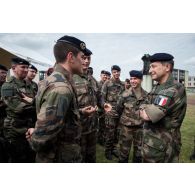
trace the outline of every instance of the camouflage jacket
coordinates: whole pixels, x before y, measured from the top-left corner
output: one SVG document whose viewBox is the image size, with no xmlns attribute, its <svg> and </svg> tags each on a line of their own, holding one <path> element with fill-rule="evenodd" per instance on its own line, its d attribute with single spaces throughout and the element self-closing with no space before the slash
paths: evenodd
<svg viewBox="0 0 195 195">
<path fill-rule="evenodd" d="M 48 77 L 44 80 L 39 83 L 39 89 L 36 98 L 37 120 L 34 133 L 32 134 L 31 141 L 31 145 L 33 149 L 37 152 L 38 161 L 43 162 L 54 162 L 56 158 L 58 159 L 62 155 L 66 153 L 65 145 L 69 145 L 73 144 L 78 145 L 80 144 L 81 130 L 79 121 L 80 119 L 76 97 L 75 91 L 72 84 L 72 79 L 70 73 L 63 68 L 59 65 L 56 65 L 55 71 Z"/>
<path fill-rule="evenodd" d="M 186 94 L 185 87 L 181 84 L 174 81 L 174 80 L 171 74 L 167 81 L 163 84 L 157 84 L 152 90 L 149 95 L 150 99 L 150 104 L 145 107 L 146 114 L 147 114 L 151 121 L 144 123 L 145 135 L 143 140 L 145 144 L 150 146 L 152 142 L 152 148 L 158 148 L 159 152 L 166 148 L 168 143 L 176 143 L 177 150 L 180 151 L 181 141 L 180 128 L 183 120 L 185 116 L 187 104 L 186 99 Z"/>
<path fill-rule="evenodd" d="M 38 84 L 36 82 L 32 81 L 30 83 L 32 86 L 34 93 L 34 95 L 35 97 L 38 91 Z"/>
<path fill-rule="evenodd" d="M 19 80 L 13 76 L 8 79 L 8 81 L 4 83 L 1 90 L 2 98 L 3 100 L 6 105 L 6 113 L 7 115 L 4 121 L 4 125 L 5 129 L 7 129 L 5 133 L 5 136 L 10 137 L 14 137 L 18 135 L 23 134 L 27 131 L 28 128 L 33 127 L 34 127 L 35 121 L 33 121 L 33 117 L 32 116 L 36 114 L 34 100 L 31 104 L 22 99 L 21 93 L 22 94 L 23 93 L 29 97 L 34 99 L 34 95 L 33 90 L 31 85 L 25 82 L 27 81 L 23 80 Z"/>
<path fill-rule="evenodd" d="M 79 108 L 79 109 L 83 108 L 87 106 L 91 106 L 95 107 L 97 104 L 98 99 L 97 97 L 98 87 L 96 82 L 94 82 L 93 77 L 92 79 L 91 75 L 84 75 L 80 76 L 78 75 L 74 75 L 73 78 L 74 84 L 76 91 Z M 95 114 L 91 117 L 87 117 L 83 115 L 81 115 L 81 122 L 83 129 L 82 133 L 85 134 L 96 130 L 95 128 L 97 125 L 97 115 Z"/>
<path fill-rule="evenodd" d="M 145 91 L 141 88 L 141 95 L 138 99 L 136 96 L 135 92 L 134 92 L 131 87 L 129 90 L 125 90 L 122 94 L 117 102 L 116 109 L 116 110 L 120 117 L 120 122 L 122 125 L 129 126 L 140 126 L 144 123 L 143 122 L 140 117 L 139 112 L 140 106 L 148 103 L 147 92 Z"/>
<path fill-rule="evenodd" d="M 120 81 L 115 81 L 112 77 L 111 79 L 105 82 L 102 87 L 102 94 L 101 105 L 103 108 L 104 103 L 109 103 L 113 106 L 115 106 L 117 102 L 119 97 L 125 89 L 124 83 L 123 82 L 119 80 Z"/>
<path fill-rule="evenodd" d="M 3 130 L 4 123 L 4 119 L 6 116 L 6 106 L 3 101 L 1 97 L 1 89 L 2 85 L 0 83 L 0 136 L 4 133 L 2 132 Z"/>
<path fill-rule="evenodd" d="M 105 82 L 101 80 L 101 81 L 98 82 L 98 87 L 101 92 L 102 87 L 104 83 Z"/>
</svg>

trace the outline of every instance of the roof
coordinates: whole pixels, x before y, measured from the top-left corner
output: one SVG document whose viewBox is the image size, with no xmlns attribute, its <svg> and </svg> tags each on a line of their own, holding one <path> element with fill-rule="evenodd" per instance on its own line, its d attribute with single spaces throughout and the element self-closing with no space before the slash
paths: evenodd
<svg viewBox="0 0 195 195">
<path fill-rule="evenodd" d="M 2 64 L 9 68 L 11 67 L 11 58 L 15 57 L 19 57 L 29 61 L 32 64 L 40 71 L 44 71 L 53 66 L 54 64 L 54 63 L 41 55 L 39 53 L 28 48 L 26 48 L 16 45 L 8 43 L 0 42 L 0 64 Z"/>
</svg>

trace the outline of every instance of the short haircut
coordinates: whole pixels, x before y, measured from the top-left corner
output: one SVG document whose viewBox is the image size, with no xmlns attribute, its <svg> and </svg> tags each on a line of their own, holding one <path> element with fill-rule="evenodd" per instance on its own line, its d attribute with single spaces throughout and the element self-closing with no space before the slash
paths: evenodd
<svg viewBox="0 0 195 195">
<path fill-rule="evenodd" d="M 171 66 L 170 70 L 172 73 L 174 66 L 174 61 L 172 60 L 169 61 L 161 62 L 163 65 L 166 64 L 170 64 Z"/>
<path fill-rule="evenodd" d="M 66 61 L 68 53 L 71 52 L 72 52 L 74 56 L 77 56 L 80 51 L 80 50 L 70 44 L 63 42 L 57 42 L 54 46 L 54 50 L 53 48 L 55 59 L 56 59 L 56 63 L 62 63 Z"/>
</svg>

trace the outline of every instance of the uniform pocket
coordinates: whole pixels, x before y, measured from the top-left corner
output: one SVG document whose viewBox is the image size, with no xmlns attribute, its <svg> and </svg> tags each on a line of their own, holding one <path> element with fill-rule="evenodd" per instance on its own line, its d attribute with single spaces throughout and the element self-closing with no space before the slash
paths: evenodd
<svg viewBox="0 0 195 195">
<path fill-rule="evenodd" d="M 143 158 L 145 162 L 164 162 L 166 154 L 166 149 L 167 147 L 164 141 L 155 135 L 154 135 L 151 133 L 146 132 L 143 137 L 143 145 L 142 150 Z"/>
</svg>

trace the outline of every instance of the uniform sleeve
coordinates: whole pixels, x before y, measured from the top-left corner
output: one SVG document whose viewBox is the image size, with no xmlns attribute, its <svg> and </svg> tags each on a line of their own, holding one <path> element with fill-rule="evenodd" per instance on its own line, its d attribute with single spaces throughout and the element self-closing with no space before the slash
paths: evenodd
<svg viewBox="0 0 195 195">
<path fill-rule="evenodd" d="M 65 124 L 66 115 L 71 103 L 73 96 L 69 88 L 63 87 L 59 87 L 52 90 L 51 90 L 43 100 L 43 104 L 41 106 L 40 111 L 37 116 L 37 120 L 34 133 L 32 134 L 31 141 L 32 148 L 36 151 L 44 150 L 50 146 L 56 139 L 59 132 L 61 131 Z"/>
<path fill-rule="evenodd" d="M 160 94 L 157 96 L 152 104 L 147 105 L 145 109 L 146 113 L 152 122 L 155 123 L 162 119 L 167 113 L 171 113 L 172 112 L 176 109 L 176 110 L 183 106 L 186 102 L 186 94 L 185 89 L 183 86 L 179 88 L 181 89 L 174 89 L 169 91 L 165 94 Z"/>
<path fill-rule="evenodd" d="M 124 97 L 121 95 L 120 95 L 116 105 L 115 108 L 116 111 L 119 116 L 122 114 L 124 107 Z"/>
<path fill-rule="evenodd" d="M 17 93 L 13 86 L 7 83 L 4 83 L 1 90 L 2 98 L 2 99 L 5 104 L 13 113 L 20 114 L 25 113 L 27 111 L 34 109 L 34 101 L 31 103 L 29 103 L 25 101 L 21 98 L 19 93 Z"/>
<path fill-rule="evenodd" d="M 103 108 L 105 103 L 106 103 L 107 89 L 107 82 L 105 82 L 102 87 L 101 92 L 101 107 Z"/>
</svg>

